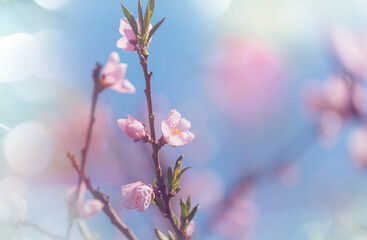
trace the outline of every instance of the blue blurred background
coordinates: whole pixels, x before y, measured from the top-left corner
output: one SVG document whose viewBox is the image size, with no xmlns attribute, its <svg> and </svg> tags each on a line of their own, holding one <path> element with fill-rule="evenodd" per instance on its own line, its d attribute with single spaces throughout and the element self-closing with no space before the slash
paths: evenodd
<svg viewBox="0 0 367 240">
<path fill-rule="evenodd" d="M 196 227 L 193 239 L 254 239 L 258 240 L 331 239 L 367 239 L 367 196 L 365 171 L 352 162 L 348 147 L 348 131 L 359 123 L 351 121 L 335 139 L 326 142 L 319 137 L 316 125 L 309 116 L 305 102 L 306 91 L 315 80 L 324 80 L 335 71 L 335 56 L 331 55 L 330 33 L 335 26 L 343 26 L 353 31 L 363 31 L 367 23 L 367 2 L 363 0 L 310 0 L 306 1 L 278 0 L 199 0 L 177 1 L 159 0 L 156 5 L 153 23 L 166 16 L 166 21 L 153 38 L 149 50 L 149 68 L 154 72 L 152 87 L 157 128 L 171 109 L 175 108 L 191 122 L 195 140 L 187 146 L 174 148 L 166 147 L 161 151 L 164 166 L 173 165 L 178 155 L 185 154 L 184 166 L 194 166 L 182 179 L 182 196 L 190 194 L 193 202 L 202 206 L 195 219 Z M 168 223 L 153 205 L 143 213 L 123 209 L 120 189 L 121 185 L 140 180 L 151 184 L 154 176 L 149 146 L 131 141 L 118 128 L 116 120 L 130 114 L 147 124 L 147 117 L 143 75 L 136 54 L 116 48 L 116 42 L 121 36 L 118 30 L 122 16 L 121 1 L 41 0 L 0 0 L 0 175 L 2 192 L 15 191 L 28 203 L 26 221 L 34 223 L 58 235 L 64 235 L 68 224 L 67 207 L 64 200 L 67 189 L 77 183 L 77 177 L 66 157 L 67 150 L 79 155 L 84 139 L 93 84 L 91 73 L 96 62 L 105 63 L 112 51 L 118 51 L 122 61 L 128 64 L 127 77 L 137 89 L 136 95 L 122 94 L 109 90 L 102 92 L 97 109 L 97 120 L 87 167 L 88 173 L 95 185 L 101 186 L 104 192 L 111 192 L 112 203 L 127 224 L 132 227 L 139 239 L 154 239 L 154 225 L 166 232 L 169 228 Z M 111 225 L 106 217 L 101 213 L 87 223 L 92 232 L 104 239 L 125 239 Z M 29 226 L 16 226 L 14 232 L 5 224 L 1 224 L 0 239 L 50 239 Z M 137 16 L 137 1 L 125 0 L 124 4 Z M 83 239 L 78 229 L 74 227 L 72 239 Z M 245 191 L 235 187 L 247 182 Z M 177 196 L 174 206 L 178 213 Z"/>
</svg>

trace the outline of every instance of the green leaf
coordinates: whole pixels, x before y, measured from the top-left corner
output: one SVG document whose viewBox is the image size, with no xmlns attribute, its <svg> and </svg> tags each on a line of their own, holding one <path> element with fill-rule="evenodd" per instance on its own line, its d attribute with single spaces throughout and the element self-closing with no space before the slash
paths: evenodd
<svg viewBox="0 0 367 240">
<path fill-rule="evenodd" d="M 181 179 L 183 173 L 189 169 L 193 167 L 188 167 L 184 169 L 176 176 L 174 176 L 174 181 L 173 179 L 172 185 L 173 187 L 177 186 L 180 180 L 180 177 Z"/>
<path fill-rule="evenodd" d="M 80 230 L 82 234 L 86 240 L 95 240 L 99 238 L 95 236 L 94 236 L 88 227 L 85 221 L 83 220 L 78 219 L 77 222 Z"/>
<path fill-rule="evenodd" d="M 193 167 L 187 167 L 181 171 L 178 175 L 177 177 L 178 181 L 179 181 L 183 173 L 189 169 Z"/>
<path fill-rule="evenodd" d="M 168 236 L 169 240 L 175 240 L 175 238 L 172 232 L 168 230 Z"/>
<path fill-rule="evenodd" d="M 148 39 L 147 40 L 147 44 L 153 36 L 154 34 L 162 24 L 165 20 L 165 18 L 163 18 L 163 19 L 153 26 L 153 27 L 149 33 Z"/>
<path fill-rule="evenodd" d="M 125 15 L 129 22 L 129 23 L 133 30 L 136 37 L 138 38 L 139 33 L 138 31 L 138 27 L 135 19 L 131 12 L 122 4 L 121 5 L 122 9 Z"/>
<path fill-rule="evenodd" d="M 161 240 L 168 240 L 170 239 L 161 232 L 156 228 L 158 227 L 155 227 L 155 233 L 158 239 Z"/>
<path fill-rule="evenodd" d="M 197 204 L 192 210 L 188 216 L 188 222 L 190 222 L 192 220 L 199 209 L 200 208 L 200 204 Z"/>
<path fill-rule="evenodd" d="M 149 25 L 151 21 L 152 16 L 153 16 L 155 5 L 155 0 L 149 0 L 147 6 L 145 13 L 144 22 L 144 27 L 145 25 L 146 29 L 149 29 Z M 149 31 L 146 31 L 143 36 L 143 39 L 146 39 L 147 33 Z"/>
<path fill-rule="evenodd" d="M 153 180 L 153 187 L 157 187 L 156 180 Z"/>
<path fill-rule="evenodd" d="M 180 225 L 180 223 L 178 219 L 174 214 L 173 216 L 174 220 L 177 226 L 179 227 Z"/>
<path fill-rule="evenodd" d="M 187 208 L 189 212 L 191 208 L 191 200 L 190 195 L 189 195 L 186 202 L 186 210 Z M 187 215 L 190 213 L 185 214 Z"/>
<path fill-rule="evenodd" d="M 141 0 L 139 0 L 138 5 L 139 21 L 140 28 L 142 33 L 143 36 L 145 32 L 145 30 L 144 21 L 142 9 L 142 5 Z"/>
<path fill-rule="evenodd" d="M 181 189 L 181 187 L 177 185 L 174 189 L 176 192 L 177 194 Z"/>
<path fill-rule="evenodd" d="M 156 199 L 152 200 L 153 204 L 157 206 L 160 210 L 160 211 L 164 211 L 165 210 L 164 205 L 164 201 L 160 198 L 154 198 Z"/>
<path fill-rule="evenodd" d="M 180 202 L 181 214 L 181 221 L 186 218 L 186 206 L 182 199 L 183 198 L 180 198 Z"/>
<path fill-rule="evenodd" d="M 174 171 L 174 179 L 176 179 L 177 175 L 178 175 L 181 168 L 181 166 L 184 155 L 181 155 L 176 161 Z"/>
<path fill-rule="evenodd" d="M 173 176 L 172 169 L 170 166 L 167 171 L 167 179 L 168 185 L 172 185 L 171 184 L 173 180 Z"/>
</svg>

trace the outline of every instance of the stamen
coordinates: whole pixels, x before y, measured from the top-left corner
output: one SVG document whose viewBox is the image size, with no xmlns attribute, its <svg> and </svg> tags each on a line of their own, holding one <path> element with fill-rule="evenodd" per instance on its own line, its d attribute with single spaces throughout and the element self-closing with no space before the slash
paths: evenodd
<svg viewBox="0 0 367 240">
<path fill-rule="evenodd" d="M 176 134 L 183 135 L 181 134 L 185 131 L 182 129 L 178 129 L 176 125 L 174 125 L 171 127 L 171 131 L 173 135 L 178 135 Z"/>
</svg>

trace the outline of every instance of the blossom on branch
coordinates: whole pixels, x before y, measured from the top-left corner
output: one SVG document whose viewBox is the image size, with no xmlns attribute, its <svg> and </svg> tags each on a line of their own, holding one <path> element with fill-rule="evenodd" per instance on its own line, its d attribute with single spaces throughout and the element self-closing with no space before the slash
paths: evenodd
<svg viewBox="0 0 367 240">
<path fill-rule="evenodd" d="M 141 212 L 148 208 L 152 199 L 154 199 L 154 193 L 152 187 L 145 184 L 139 181 L 132 183 L 121 187 L 122 195 L 126 200 L 123 204 L 124 207 L 128 209 L 132 209 L 137 208 L 137 211 Z"/>
<path fill-rule="evenodd" d="M 337 136 L 341 128 L 346 121 L 358 116 L 362 114 L 363 92 L 361 86 L 358 84 L 353 82 L 350 78 L 346 78 L 336 75 L 332 75 L 324 82 L 322 87 L 309 92 L 308 97 L 308 104 L 312 112 L 315 113 L 319 120 L 320 128 L 322 135 L 323 136 L 328 138 Z"/>
<path fill-rule="evenodd" d="M 123 35 L 117 42 L 116 46 L 125 50 L 130 51 L 134 51 L 132 52 L 139 50 L 139 48 L 137 40 L 134 32 L 127 18 L 122 18 L 120 21 L 120 26 L 119 30 L 122 35 Z M 140 24 L 138 19 L 136 19 L 137 24 L 139 33 L 141 33 L 141 31 Z M 151 24 L 149 25 L 148 34 L 152 28 L 152 25 Z M 150 42 L 149 40 L 148 45 L 148 47 Z"/>
<path fill-rule="evenodd" d="M 67 196 L 66 201 L 69 205 L 70 208 L 74 202 L 75 200 L 75 207 L 76 213 L 75 213 L 77 218 L 86 219 L 90 219 L 92 218 L 99 212 L 103 209 L 104 205 L 101 201 L 96 199 L 88 200 L 88 201 L 84 203 L 83 200 L 86 190 L 86 186 L 84 182 L 80 185 L 80 187 L 79 194 L 77 198 L 76 195 L 78 190 L 78 186 L 75 186 L 71 188 L 67 191 Z"/>
<path fill-rule="evenodd" d="M 191 128 L 191 123 L 187 120 L 184 118 L 182 118 L 180 113 L 175 109 L 172 109 L 168 115 L 167 119 L 161 122 L 161 125 L 162 137 L 160 140 L 161 144 L 163 144 L 167 143 L 172 146 L 180 146 L 185 145 L 192 141 L 195 137 L 195 135 L 188 130 Z"/>
<path fill-rule="evenodd" d="M 112 52 L 105 66 L 102 71 L 102 74 L 101 83 L 104 88 L 110 88 L 116 91 L 123 93 L 135 93 L 136 90 L 132 83 L 125 79 L 125 75 L 127 67 L 127 64 L 123 63 L 120 63 L 120 58 L 117 52 Z"/>
<path fill-rule="evenodd" d="M 128 115 L 127 119 L 118 119 L 117 122 L 121 130 L 130 138 L 135 139 L 133 140 L 138 141 L 142 140 L 145 141 L 149 141 L 150 137 L 148 133 L 144 124 L 137 120 L 133 117 L 129 115 Z"/>
</svg>

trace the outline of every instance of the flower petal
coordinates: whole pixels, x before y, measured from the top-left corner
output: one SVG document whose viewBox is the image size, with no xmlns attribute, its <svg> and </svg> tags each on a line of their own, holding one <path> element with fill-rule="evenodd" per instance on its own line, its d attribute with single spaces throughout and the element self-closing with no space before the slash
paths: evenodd
<svg viewBox="0 0 367 240">
<path fill-rule="evenodd" d="M 122 131 L 126 134 L 126 129 L 127 119 L 118 119 L 117 121 L 118 125 Z"/>
<path fill-rule="evenodd" d="M 136 51 L 136 46 L 130 43 L 128 38 L 127 38 L 124 36 L 120 38 L 117 42 L 116 46 L 119 48 L 121 48 L 128 51 L 134 51 L 132 52 Z"/>
<path fill-rule="evenodd" d="M 80 206 L 78 209 L 78 217 L 81 218 L 86 218 L 90 219 L 92 218 L 99 212 L 103 209 L 104 205 L 101 201 L 96 199 L 91 199 L 93 200 L 88 200 L 85 204 L 81 205 Z"/>
<path fill-rule="evenodd" d="M 111 86 L 110 88 L 118 92 L 125 93 L 135 93 L 136 91 L 136 90 L 132 83 L 130 82 L 126 79 L 121 79 Z"/>
<path fill-rule="evenodd" d="M 125 185 L 121 187 L 122 195 L 124 197 L 130 198 L 132 192 L 134 188 L 138 186 L 142 185 L 144 184 L 140 181 L 139 181 Z"/>
</svg>

